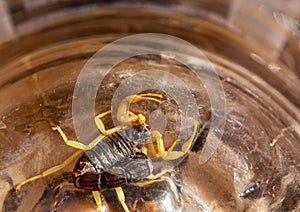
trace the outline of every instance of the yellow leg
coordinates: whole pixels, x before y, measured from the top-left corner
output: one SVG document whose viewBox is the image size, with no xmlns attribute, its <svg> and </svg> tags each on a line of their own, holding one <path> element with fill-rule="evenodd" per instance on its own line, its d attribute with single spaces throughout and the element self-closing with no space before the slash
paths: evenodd
<svg viewBox="0 0 300 212">
<path fill-rule="evenodd" d="M 161 177 L 168 172 L 172 172 L 174 170 L 172 169 L 167 169 L 165 170 L 164 170 L 161 172 L 155 175 L 152 175 L 152 174 L 147 177 L 147 179 L 151 180 L 155 180 Z M 143 185 L 143 184 L 145 185 L 150 184 L 146 181 L 144 182 L 139 182 L 135 184 Z"/>
<path fill-rule="evenodd" d="M 165 154 L 165 150 L 163 142 L 162 136 L 160 132 L 156 130 L 155 130 L 153 131 L 152 132 L 152 139 L 153 137 L 156 141 L 157 147 L 158 150 L 156 151 L 154 146 L 153 143 L 154 142 L 151 142 L 148 144 L 150 149 L 153 156 L 158 157 L 159 157 Z"/>
<path fill-rule="evenodd" d="M 13 188 L 17 191 L 23 186 L 23 185 L 36 180 L 44 177 L 54 173 L 64 168 L 68 165 L 82 153 L 82 150 L 78 150 L 67 159 L 61 164 L 48 169 L 40 174 L 30 178 L 20 183 Z"/>
<path fill-rule="evenodd" d="M 51 168 L 45 171 L 40 174 L 30 178 L 20 183 L 16 186 L 15 185 L 15 189 L 17 192 L 20 188 L 20 187 L 29 182 L 31 182 L 44 177 L 48 175 L 52 174 L 58 171 L 59 171 L 68 165 L 85 150 L 88 150 L 94 147 L 97 143 L 101 141 L 104 136 L 101 135 L 94 139 L 90 144 L 86 145 L 76 141 L 70 140 L 69 141 L 67 137 L 65 134 L 59 126 L 52 127 L 53 130 L 57 130 L 60 134 L 63 139 L 67 145 L 71 146 L 75 148 L 80 149 L 73 154 L 61 164 Z"/>
<path fill-rule="evenodd" d="M 184 153 L 184 154 L 188 152 L 190 150 L 193 140 L 194 140 L 197 133 L 198 126 L 198 122 L 196 121 L 194 121 L 194 129 L 192 135 L 189 140 L 186 141 L 182 146 L 182 150 Z"/>
<path fill-rule="evenodd" d="M 99 191 L 92 191 L 93 196 L 97 206 L 97 211 L 104 212 L 106 211 L 104 209 L 103 211 L 102 204 L 100 193 Z"/>
<path fill-rule="evenodd" d="M 159 132 L 157 131 L 153 131 L 152 135 L 156 140 L 158 151 L 156 151 L 153 145 L 153 143 L 149 143 L 149 146 L 151 151 L 154 156 L 159 157 L 160 157 L 165 160 L 173 160 L 179 158 L 183 156 L 188 152 L 191 147 L 191 145 L 196 135 L 198 127 L 198 123 L 196 120 L 194 123 L 194 129 L 192 134 L 190 138 L 182 145 L 181 150 L 182 151 L 173 151 L 173 149 L 176 145 L 178 142 L 178 140 L 175 141 L 170 148 L 166 151 L 165 151 L 163 143 L 163 141 Z"/>
<path fill-rule="evenodd" d="M 56 127 L 52 127 L 52 130 L 57 130 L 59 132 L 65 143 L 66 144 L 69 146 L 73 147 L 74 148 L 84 150 L 89 149 L 89 147 L 88 146 L 77 141 L 71 140 L 69 140 L 65 134 L 59 126 L 54 126 Z"/>
<path fill-rule="evenodd" d="M 130 117 L 129 107 L 131 103 L 135 103 L 139 101 L 145 100 L 149 100 L 161 103 L 159 98 L 162 98 L 162 95 L 153 93 L 147 93 L 145 94 L 133 95 L 129 96 L 122 100 L 119 106 L 117 113 L 117 118 L 119 122 L 123 125 L 131 125 L 144 124 L 145 122 L 145 118 L 144 116 L 140 114 L 134 117 Z"/>
<path fill-rule="evenodd" d="M 57 130 L 60 134 L 64 141 L 67 145 L 77 149 L 86 150 L 92 149 L 97 143 L 101 141 L 104 136 L 102 135 L 100 135 L 93 140 L 92 142 L 87 145 L 80 143 L 79 141 L 69 140 L 63 131 L 59 126 L 52 127 L 53 130 Z"/>
<path fill-rule="evenodd" d="M 116 187 L 118 188 L 115 188 L 116 193 L 120 202 L 122 205 L 125 212 L 129 212 L 129 210 L 125 202 L 125 196 L 122 188 L 120 187 Z"/>
<path fill-rule="evenodd" d="M 106 130 L 104 124 L 101 119 L 103 117 L 111 113 L 112 111 L 113 110 L 108 110 L 110 111 L 107 111 L 98 115 L 94 118 L 96 124 L 98 128 L 102 134 L 108 136 L 106 135 L 110 135 L 118 131 L 123 127 L 119 126 L 118 126 L 108 130 Z"/>
</svg>

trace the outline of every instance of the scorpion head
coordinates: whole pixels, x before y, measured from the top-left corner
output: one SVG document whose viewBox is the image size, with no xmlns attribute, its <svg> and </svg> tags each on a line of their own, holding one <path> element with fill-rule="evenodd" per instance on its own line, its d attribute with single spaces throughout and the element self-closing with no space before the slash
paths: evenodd
<svg viewBox="0 0 300 212">
<path fill-rule="evenodd" d="M 130 140 L 134 142 L 134 144 L 138 146 L 142 146 L 146 144 L 150 138 L 151 136 L 151 132 L 150 127 L 146 124 L 140 124 L 135 126 L 134 126 L 128 131 L 127 135 Z"/>
</svg>

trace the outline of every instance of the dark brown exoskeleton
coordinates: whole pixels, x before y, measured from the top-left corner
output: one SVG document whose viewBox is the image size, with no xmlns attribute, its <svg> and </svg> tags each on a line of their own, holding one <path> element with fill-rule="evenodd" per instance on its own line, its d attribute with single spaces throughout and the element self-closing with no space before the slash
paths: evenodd
<svg viewBox="0 0 300 212">
<path fill-rule="evenodd" d="M 134 181 L 140 181 L 151 175 L 153 168 L 151 159 L 149 159 L 147 155 L 141 152 L 141 147 L 151 138 L 151 132 L 149 128 L 146 124 L 141 124 L 136 126 L 120 130 L 109 136 L 104 137 L 93 149 L 85 151 L 81 157 L 78 160 L 73 172 L 74 184 L 77 188 L 97 191 L 109 188 L 115 188 Z"/>
</svg>

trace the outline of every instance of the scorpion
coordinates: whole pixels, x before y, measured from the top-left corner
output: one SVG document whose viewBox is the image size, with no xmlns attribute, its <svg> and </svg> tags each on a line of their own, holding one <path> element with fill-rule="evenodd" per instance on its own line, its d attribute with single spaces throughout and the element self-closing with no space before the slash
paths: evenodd
<svg viewBox="0 0 300 212">
<path fill-rule="evenodd" d="M 147 125 L 145 116 L 141 114 L 136 115 L 129 110 L 129 104 L 144 100 L 148 100 L 160 103 L 163 96 L 159 94 L 152 93 L 136 94 L 128 96 L 121 101 L 117 111 L 117 119 L 120 125 L 107 130 L 101 118 L 112 113 L 112 109 L 98 115 L 94 119 L 98 129 L 102 133 L 94 139 L 87 145 L 75 140 L 69 140 L 63 131 L 58 125 L 51 128 L 58 131 L 66 145 L 79 149 L 74 153 L 61 164 L 48 169 L 40 174 L 32 177 L 19 183 L 14 187 L 15 191 L 19 191 L 21 187 L 28 183 L 45 177 L 61 170 L 67 166 L 77 158 L 78 158 L 73 171 L 73 182 L 75 187 L 91 191 L 94 199 L 97 206 L 97 210 L 103 212 L 105 207 L 102 205 L 101 194 L 100 192 L 106 189 L 115 189 L 117 197 L 125 212 L 129 212 L 129 209 L 125 202 L 125 195 L 121 187 L 129 183 L 140 182 L 148 180 L 152 181 L 162 176 L 165 172 L 153 175 L 153 165 L 151 159 L 148 155 L 148 150 L 150 150 L 153 157 L 159 157 L 164 160 L 174 160 L 184 156 L 190 149 L 197 132 L 198 126 L 198 122 L 194 120 L 194 127 L 193 132 L 189 139 L 181 146 L 181 151 L 173 151 L 178 141 L 177 139 L 166 151 L 161 133 L 156 130 L 151 131 L 149 125 Z"/>
</svg>

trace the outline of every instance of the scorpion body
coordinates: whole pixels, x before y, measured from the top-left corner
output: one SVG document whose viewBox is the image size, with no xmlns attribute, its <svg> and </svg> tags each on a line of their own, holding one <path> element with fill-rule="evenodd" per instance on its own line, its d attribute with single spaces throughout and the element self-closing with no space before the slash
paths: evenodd
<svg viewBox="0 0 300 212">
<path fill-rule="evenodd" d="M 147 155 L 143 153 L 139 147 L 141 144 L 145 144 L 149 140 L 151 133 L 147 125 L 144 124 L 133 127 L 128 127 L 118 131 L 111 135 L 105 137 L 95 146 L 91 150 L 86 150 L 78 160 L 73 172 L 74 184 L 77 188 L 91 190 L 97 190 L 99 191 L 104 189 L 113 188 L 127 184 L 127 183 L 140 181 L 152 174 L 153 167 L 152 166 L 152 162 Z"/>
</svg>

